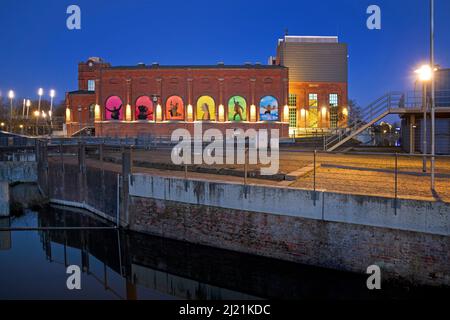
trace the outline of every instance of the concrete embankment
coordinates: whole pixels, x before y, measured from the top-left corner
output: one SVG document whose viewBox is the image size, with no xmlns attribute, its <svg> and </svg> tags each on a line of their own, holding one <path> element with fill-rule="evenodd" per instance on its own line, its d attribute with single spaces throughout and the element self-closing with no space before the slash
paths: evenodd
<svg viewBox="0 0 450 320">
<path fill-rule="evenodd" d="M 12 161 L 10 162 L 0 162 L 0 216 L 8 216 L 14 212 L 32 206 L 44 203 L 45 199 L 39 190 L 37 182 L 37 166 L 36 162 L 28 162 Z"/>
<path fill-rule="evenodd" d="M 48 169 L 39 170 L 41 190 L 47 190 L 49 199 L 57 203 L 82 206 L 134 230 L 185 241 L 307 264 L 366 274 L 367 267 L 375 264 L 381 268 L 383 279 L 403 279 L 417 284 L 450 285 L 450 203 L 412 200 L 322 192 L 274 186 L 249 185 L 208 180 L 190 180 L 146 174 L 131 174 L 131 158 L 128 152 L 123 153 L 121 170 L 111 171 L 103 166 L 86 166 L 84 146 L 80 146 L 79 163 L 49 161 Z"/>
<path fill-rule="evenodd" d="M 366 272 L 367 267 L 374 264 L 380 266 L 385 279 L 400 278 L 417 284 L 450 285 L 449 205 L 445 203 L 408 200 L 400 200 L 395 204 L 393 199 L 323 192 L 318 192 L 314 197 L 314 192 L 298 189 L 236 184 L 208 181 L 198 181 L 133 174 L 129 184 L 130 199 L 129 216 L 131 229 L 176 239 L 296 262 L 362 273 Z"/>
</svg>

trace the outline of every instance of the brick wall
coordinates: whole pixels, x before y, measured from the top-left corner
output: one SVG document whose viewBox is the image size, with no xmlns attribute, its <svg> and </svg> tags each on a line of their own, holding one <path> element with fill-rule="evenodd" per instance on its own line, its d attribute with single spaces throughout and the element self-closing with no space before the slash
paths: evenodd
<svg viewBox="0 0 450 320">
<path fill-rule="evenodd" d="M 131 228 L 136 230 L 170 238 L 269 257 L 292 261 L 300 263 L 360 273 L 365 273 L 367 266 L 374 264 L 379 265 L 382 271 L 382 279 L 401 279 L 415 283 L 436 285 L 443 284 L 450 285 L 450 245 L 448 237 L 423 233 L 360 225 L 317 220 L 304 218 L 197 205 L 132 196 L 130 209 L 132 213 Z"/>
</svg>

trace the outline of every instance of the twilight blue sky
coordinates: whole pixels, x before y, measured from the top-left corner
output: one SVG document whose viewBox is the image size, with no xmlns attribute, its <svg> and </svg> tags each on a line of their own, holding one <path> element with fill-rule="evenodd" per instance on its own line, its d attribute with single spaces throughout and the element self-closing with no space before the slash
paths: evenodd
<svg viewBox="0 0 450 320">
<path fill-rule="evenodd" d="M 222 60 L 227 64 L 239 64 L 249 61 L 266 63 L 269 55 L 274 55 L 277 41 L 287 27 L 290 35 L 338 35 L 349 47 L 349 95 L 363 106 L 389 90 L 413 89 L 413 68 L 427 61 L 429 52 L 429 13 L 428 0 L 333 0 L 297 1 L 193 0 L 129 0 L 125 1 L 89 0 L 0 0 L 0 90 L 4 96 L 8 89 L 14 88 L 18 97 L 35 97 L 37 87 L 55 88 L 59 98 L 63 98 L 65 91 L 77 89 L 77 63 L 91 56 L 99 56 L 115 65 L 133 65 L 139 62 L 150 63 L 156 61 L 162 64 L 214 64 Z M 436 63 L 450 68 L 450 0 L 436 0 Z M 366 28 L 366 8 L 371 4 L 380 5 L 382 12 L 382 31 L 371 31 Z M 66 8 L 71 4 L 80 5 L 82 13 L 82 30 L 69 31 L 66 27 Z"/>
</svg>

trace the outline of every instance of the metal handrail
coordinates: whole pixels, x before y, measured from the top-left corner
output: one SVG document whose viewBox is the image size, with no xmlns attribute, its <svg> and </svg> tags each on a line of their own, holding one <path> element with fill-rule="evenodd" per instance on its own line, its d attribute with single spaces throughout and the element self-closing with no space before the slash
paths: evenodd
<svg viewBox="0 0 450 320">
<path fill-rule="evenodd" d="M 357 130 L 369 122 L 378 117 L 388 110 L 402 106 L 406 103 L 405 99 L 405 95 L 401 92 L 390 92 L 378 98 L 362 110 L 363 115 L 362 115 L 361 119 L 356 120 L 348 125 L 346 128 L 336 128 L 332 134 L 325 139 L 324 148 L 326 150 L 332 145 L 333 145 Z"/>
</svg>

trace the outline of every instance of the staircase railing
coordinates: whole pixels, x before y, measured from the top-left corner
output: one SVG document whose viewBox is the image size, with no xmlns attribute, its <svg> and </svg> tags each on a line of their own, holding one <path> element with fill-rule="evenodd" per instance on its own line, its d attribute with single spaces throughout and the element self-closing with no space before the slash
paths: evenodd
<svg viewBox="0 0 450 320">
<path fill-rule="evenodd" d="M 390 110 L 390 109 L 403 107 L 405 103 L 405 97 L 403 93 L 399 92 L 390 92 L 380 97 L 360 111 L 361 113 L 360 117 L 352 122 L 345 128 L 335 128 L 325 140 L 324 145 L 324 149 L 327 150 L 349 136 L 356 132 L 361 128 Z"/>
</svg>

